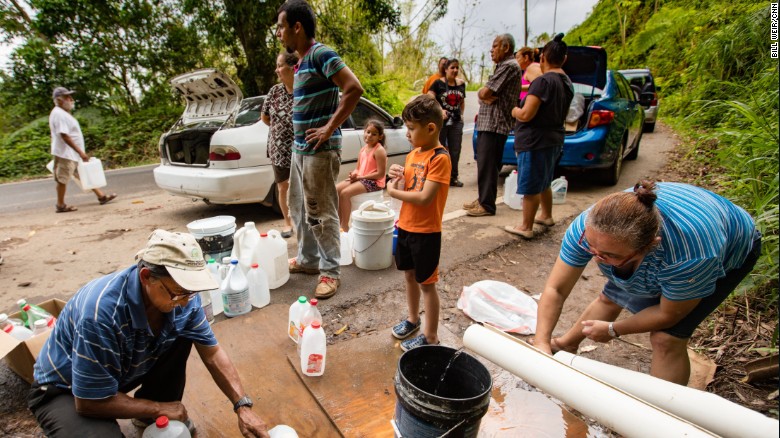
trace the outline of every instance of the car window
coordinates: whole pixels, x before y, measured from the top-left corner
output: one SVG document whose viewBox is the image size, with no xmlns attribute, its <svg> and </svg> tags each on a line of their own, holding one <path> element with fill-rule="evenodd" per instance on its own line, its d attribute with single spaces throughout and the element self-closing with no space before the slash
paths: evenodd
<svg viewBox="0 0 780 438">
<path fill-rule="evenodd" d="M 579 93 L 585 95 L 583 96 L 589 97 L 592 92 L 594 96 L 599 98 L 603 91 L 604 90 L 591 86 L 593 85 L 577 83 L 573 83 L 573 88 L 575 93 Z"/>
<path fill-rule="evenodd" d="M 258 98 L 250 99 L 244 99 L 241 104 L 239 111 L 232 126 L 235 127 L 247 126 L 255 123 L 260 119 L 262 106 L 264 101 L 263 96 Z"/>
<path fill-rule="evenodd" d="M 364 103 L 365 102 L 360 101 L 355 108 L 352 113 L 352 120 L 356 129 L 364 129 L 368 120 L 374 119 L 378 120 L 385 124 L 388 124 L 384 116 L 376 111 L 372 108 Z"/>
<path fill-rule="evenodd" d="M 633 92 L 628 85 L 624 78 L 617 76 L 617 83 L 620 97 L 630 100 L 634 100 L 634 96 Z"/>
</svg>

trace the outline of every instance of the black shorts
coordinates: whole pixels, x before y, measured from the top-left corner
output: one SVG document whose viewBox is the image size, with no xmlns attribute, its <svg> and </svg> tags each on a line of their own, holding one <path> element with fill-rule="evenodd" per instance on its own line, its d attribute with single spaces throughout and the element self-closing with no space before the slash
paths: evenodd
<svg viewBox="0 0 780 438">
<path fill-rule="evenodd" d="M 289 180 L 291 168 L 289 167 L 282 167 L 273 165 L 274 179 L 276 183 L 280 183 Z"/>
<path fill-rule="evenodd" d="M 397 269 L 402 271 L 415 270 L 415 280 L 420 284 L 435 284 L 438 280 L 438 268 L 441 246 L 441 233 L 422 233 L 408 232 L 398 227 L 398 234 L 395 258 Z"/>
</svg>

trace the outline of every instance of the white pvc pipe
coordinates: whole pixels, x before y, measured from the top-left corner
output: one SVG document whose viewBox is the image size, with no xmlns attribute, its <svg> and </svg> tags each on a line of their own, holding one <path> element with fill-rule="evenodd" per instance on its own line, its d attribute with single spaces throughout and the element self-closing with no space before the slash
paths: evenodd
<svg viewBox="0 0 780 438">
<path fill-rule="evenodd" d="M 624 369 L 562 351 L 553 355 L 556 360 L 621 389 L 639 398 L 719 435 L 730 437 L 758 438 L 780 436 L 780 422 L 713 394 L 662 380 L 643 373 Z"/>
<path fill-rule="evenodd" d="M 622 435 L 634 438 L 681 437 L 710 437 L 715 435 L 661 409 L 566 365 L 528 344 L 496 330 L 492 330 L 478 325 L 472 325 L 465 332 L 463 342 L 466 347 L 520 377 L 527 382 Z"/>
</svg>

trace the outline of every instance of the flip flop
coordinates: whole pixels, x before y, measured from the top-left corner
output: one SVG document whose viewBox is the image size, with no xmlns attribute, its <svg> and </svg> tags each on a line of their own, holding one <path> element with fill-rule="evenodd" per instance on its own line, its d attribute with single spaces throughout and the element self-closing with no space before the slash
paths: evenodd
<svg viewBox="0 0 780 438">
<path fill-rule="evenodd" d="M 79 209 L 75 208 L 77 207 L 65 205 L 61 206 L 60 205 L 56 205 L 56 213 L 64 213 L 76 211 Z"/>
<path fill-rule="evenodd" d="M 534 223 L 542 225 L 549 227 L 551 227 L 555 225 L 555 221 L 552 219 L 543 220 L 539 219 L 534 219 Z"/>
<path fill-rule="evenodd" d="M 292 237 L 293 233 L 292 229 L 288 230 L 284 230 L 281 232 L 281 236 L 284 238 L 288 238 Z"/>
<path fill-rule="evenodd" d="M 115 193 L 111 193 L 113 194 L 103 196 L 98 198 L 100 205 L 103 205 L 109 202 L 117 197 L 117 194 Z"/>
<path fill-rule="evenodd" d="M 519 230 L 512 226 L 505 226 L 503 229 L 507 232 L 521 237 L 525 239 L 529 240 L 534 238 L 534 232 L 533 230 L 525 231 Z"/>
</svg>

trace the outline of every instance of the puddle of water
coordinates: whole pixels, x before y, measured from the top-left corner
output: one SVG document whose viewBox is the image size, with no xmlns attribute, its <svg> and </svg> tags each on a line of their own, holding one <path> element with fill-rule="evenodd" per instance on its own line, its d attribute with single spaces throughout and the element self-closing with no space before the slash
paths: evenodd
<svg viewBox="0 0 780 438">
<path fill-rule="evenodd" d="M 611 436 L 596 428 L 592 427 L 540 392 L 527 390 L 523 388 L 507 384 L 502 386 L 495 386 L 492 391 L 488 413 L 483 417 L 478 438 L 590 438 Z"/>
</svg>

